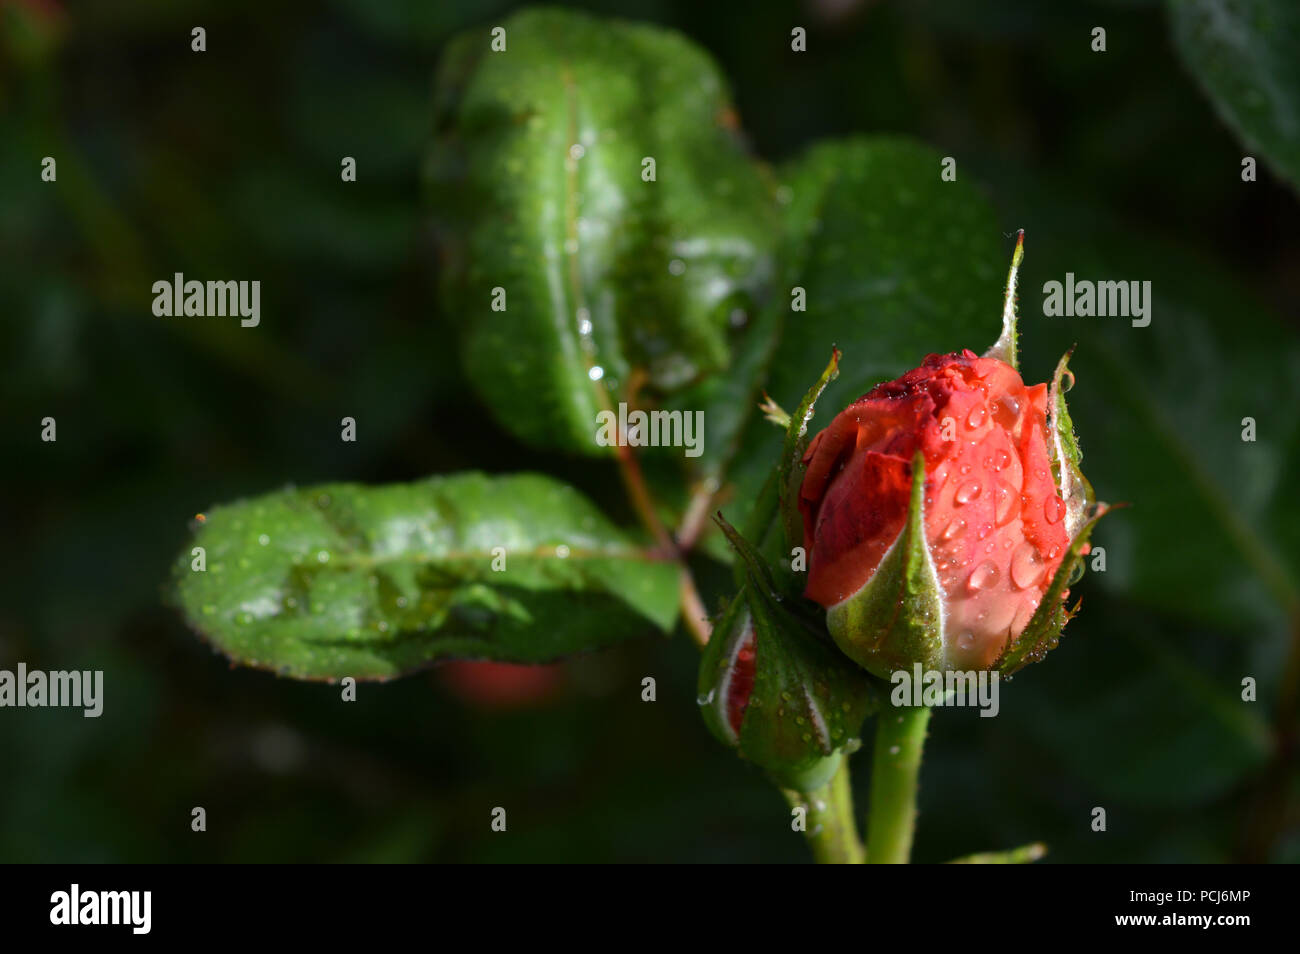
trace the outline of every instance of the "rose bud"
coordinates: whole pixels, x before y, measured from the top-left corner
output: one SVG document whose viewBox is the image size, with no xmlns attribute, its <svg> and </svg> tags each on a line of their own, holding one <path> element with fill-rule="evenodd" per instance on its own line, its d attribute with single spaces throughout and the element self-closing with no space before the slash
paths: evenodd
<svg viewBox="0 0 1300 954">
<path fill-rule="evenodd" d="M 826 636 L 819 619 L 787 604 L 798 602 L 777 591 L 779 585 L 770 565 L 728 525 L 722 524 L 745 569 L 745 582 L 716 626 L 701 661 L 698 700 L 706 723 L 716 737 L 765 770 L 783 787 L 805 792 L 824 786 L 840 764 L 843 751 L 856 746 L 858 730 L 877 701 L 876 691 L 864 673 L 838 652 Z"/>
<path fill-rule="evenodd" d="M 805 469 L 798 496 L 808 568 L 805 596 L 827 608 L 827 626 L 839 647 L 862 666 L 881 677 L 919 662 L 930 670 L 1014 670 L 1052 647 L 1068 615 L 1063 605 L 1069 578 L 1086 550 L 1086 535 L 1104 507 L 1089 519 L 1090 489 L 1078 469 L 1079 454 L 1062 394 L 1068 355 L 1058 366 L 1053 385 L 1026 386 L 1014 364 L 1014 277 L 1019 245 L 1008 284 L 1003 336 L 984 358 L 968 350 L 927 357 L 920 367 L 875 388 L 843 411 L 813 439 L 802 459 Z"/>
</svg>

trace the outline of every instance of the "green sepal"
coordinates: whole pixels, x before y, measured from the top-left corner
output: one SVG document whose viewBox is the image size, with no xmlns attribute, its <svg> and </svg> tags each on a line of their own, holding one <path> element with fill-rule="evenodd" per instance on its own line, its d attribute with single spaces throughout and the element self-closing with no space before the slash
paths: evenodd
<svg viewBox="0 0 1300 954">
<path fill-rule="evenodd" d="M 795 595 L 782 592 L 780 580 L 756 549 L 722 518 L 717 521 L 736 550 L 746 579 L 706 648 L 700 668 L 699 700 L 708 728 L 725 743 L 737 748 L 740 755 L 765 769 L 780 786 L 806 792 L 825 783 L 837 770 L 843 750 L 856 747 L 862 722 L 879 706 L 879 693 L 869 676 L 835 650 L 824 630 L 815 607 Z M 755 647 L 754 682 L 738 735 L 728 720 L 728 686 L 738 653 L 752 632 Z"/>
<path fill-rule="evenodd" d="M 815 403 L 830 382 L 838 377 L 841 351 L 833 346 L 831 358 L 820 377 L 806 393 L 794 414 L 789 417 L 782 453 L 778 467 L 781 517 L 787 543 L 792 548 L 803 543 L 802 520 L 798 505 L 799 495 L 805 471 L 802 459 L 808 445 L 808 428 L 815 410 Z"/>
<path fill-rule="evenodd" d="M 1063 605 L 1067 588 L 1079 579 L 1074 572 L 1082 568 L 1083 550 L 1095 525 L 1112 507 L 1103 504 L 1098 506 L 1073 539 L 1037 609 L 1019 637 L 1009 643 L 991 667 L 1006 675 L 1013 674 L 1028 664 L 1041 661 L 1049 650 L 1057 647 L 1062 629 L 1075 612 Z"/>
<path fill-rule="evenodd" d="M 1024 230 L 1020 229 L 1017 235 L 1017 242 L 1009 269 L 1004 292 L 1003 321 L 1001 334 L 997 341 L 985 352 L 984 357 L 998 359 L 1018 370 L 1018 341 L 1016 299 L 1019 267 L 1023 258 L 1023 246 Z"/>
<path fill-rule="evenodd" d="M 725 745 L 733 748 L 739 745 L 739 737 L 731 727 L 727 712 L 728 686 L 738 653 L 752 630 L 752 616 L 744 586 L 740 590 L 725 608 L 721 617 L 714 625 L 711 638 L 704 648 L 698 676 L 698 703 L 705 722 L 712 734 Z"/>
<path fill-rule="evenodd" d="M 869 581 L 858 592 L 827 610 L 827 625 L 837 645 L 846 655 L 877 676 L 887 678 L 892 671 L 910 668 L 919 661 L 928 669 L 944 669 L 946 656 L 943 638 L 943 593 L 926 544 L 924 521 L 924 457 L 918 450 L 913 460 L 912 485 L 907 521 Z"/>
<path fill-rule="evenodd" d="M 1073 376 L 1067 365 L 1073 351 L 1072 347 L 1059 361 L 1049 392 L 1048 443 L 1054 481 L 1059 494 L 1065 505 L 1064 524 L 1067 535 L 1071 540 L 1078 533 L 1095 501 L 1093 489 L 1081 470 L 1082 454 L 1065 401 L 1065 392 L 1072 386 Z M 1066 374 L 1070 377 L 1070 386 L 1063 385 Z"/>
</svg>

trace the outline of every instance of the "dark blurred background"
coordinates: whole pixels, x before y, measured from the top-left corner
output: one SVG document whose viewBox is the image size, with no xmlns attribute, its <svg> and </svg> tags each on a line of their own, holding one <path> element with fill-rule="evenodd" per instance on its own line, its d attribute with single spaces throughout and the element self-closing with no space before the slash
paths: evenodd
<svg viewBox="0 0 1300 954">
<path fill-rule="evenodd" d="M 467 468 L 550 470 L 577 484 L 616 517 L 629 515 L 610 468 L 529 452 L 503 433 L 467 393 L 436 297 L 436 265 L 418 184 L 434 67 L 449 34 L 500 21 L 516 4 L 478 0 L 302 3 L 30 1 L 0 4 L 0 288 L 4 482 L 0 667 L 105 669 L 106 713 L 96 721 L 75 710 L 0 710 L 0 861 L 804 861 L 808 856 L 777 790 L 709 737 L 694 706 L 697 654 L 681 634 L 568 662 L 508 691 L 441 669 L 361 690 L 355 705 L 340 705 L 337 689 L 227 667 L 163 603 L 170 561 L 185 543 L 188 519 L 215 502 L 323 480 L 398 481 Z M 1278 741 L 1294 738 L 1296 550 L 1297 407 L 1267 403 L 1296 391 L 1300 229 L 1296 194 L 1261 162 L 1259 183 L 1239 181 L 1240 146 L 1176 55 L 1161 3 L 936 2 L 611 0 L 572 6 L 673 26 L 710 51 L 728 78 L 756 154 L 780 162 L 821 137 L 866 132 L 906 132 L 961 160 L 961 174 L 979 179 L 1011 230 L 1051 203 L 1058 246 L 1102 217 L 1141 249 L 1169 249 L 1158 274 L 1212 283 L 1224 306 L 1209 308 L 1211 359 L 1247 364 L 1255 404 L 1216 406 L 1214 360 L 1160 377 L 1173 411 L 1212 407 L 1180 433 L 1212 444 L 1211 458 L 1242 452 L 1238 433 L 1194 432 L 1220 410 L 1229 423 L 1252 412 L 1270 425 L 1264 486 L 1222 485 L 1249 496 L 1235 513 L 1192 511 L 1158 525 L 1117 515 L 1106 580 L 1082 585 L 1088 606 L 1056 653 L 1005 688 L 1001 719 L 953 709 L 935 718 L 923 776 L 917 860 L 931 861 L 1043 839 L 1051 861 L 1293 861 L 1300 857 L 1295 768 Z M 153 319 L 149 287 L 174 272 L 261 278 L 263 321 L 257 333 L 231 334 L 226 324 Z M 1107 421 L 1075 414 L 1101 496 L 1143 504 L 1135 471 L 1160 475 L 1172 452 L 1140 441 L 1106 458 Z M 1156 593 L 1126 570 L 1125 555 L 1157 538 L 1195 570 Z M 1108 26 L 1107 68 L 1097 69 L 1085 37 L 1095 24 Z M 1051 369 L 1061 339 L 1028 344 L 1035 369 Z M 358 443 L 339 442 L 337 421 L 346 414 L 363 421 Z M 791 25 L 807 26 L 810 53 L 788 56 Z M 1031 230 L 1025 288 L 1061 275 L 1036 268 Z M 1152 337 L 1112 362 L 1141 370 Z M 488 831 L 493 805 L 509 808 L 509 834 Z M 340 184 L 339 159 L 357 157 L 358 183 Z M 58 185 L 39 181 L 44 155 L 58 157 Z M 658 677 L 659 702 L 639 701 L 642 676 Z M 1240 680 L 1258 678 L 1260 702 L 1241 703 Z M 190 53 L 190 28 L 207 28 L 207 54 Z M 58 419 L 58 443 L 39 442 L 42 417 Z M 189 831 L 194 805 L 207 808 L 208 832 Z M 1090 831 L 1092 807 L 1107 808 L 1109 831 Z"/>
</svg>

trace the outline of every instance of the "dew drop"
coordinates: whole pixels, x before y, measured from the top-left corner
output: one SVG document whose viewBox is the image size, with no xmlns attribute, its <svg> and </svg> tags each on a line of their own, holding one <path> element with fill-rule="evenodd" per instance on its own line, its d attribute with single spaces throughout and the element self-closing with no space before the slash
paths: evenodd
<svg viewBox="0 0 1300 954">
<path fill-rule="evenodd" d="M 985 523 L 978 528 L 977 535 L 977 539 L 981 541 L 987 538 L 993 529 L 993 525 L 989 523 Z"/>
<path fill-rule="evenodd" d="M 968 631 L 960 634 L 957 638 L 957 644 L 959 648 L 967 650 L 972 649 L 975 643 L 975 638 L 973 633 Z"/>
<path fill-rule="evenodd" d="M 995 499 L 995 523 L 1000 526 L 1005 524 L 1015 515 L 1015 505 L 1019 496 L 1004 481 L 996 480 L 994 485 Z"/>
<path fill-rule="evenodd" d="M 556 556 L 560 559 L 567 559 L 571 552 L 569 547 L 564 544 L 560 544 L 555 549 Z"/>
<path fill-rule="evenodd" d="M 986 408 L 982 405 L 976 405 L 969 413 L 966 423 L 969 428 L 977 428 L 984 423 L 986 416 Z"/>
<path fill-rule="evenodd" d="M 993 458 L 992 466 L 993 470 L 999 472 L 1006 468 L 1011 462 L 1011 456 L 1005 451 L 999 451 Z"/>
<path fill-rule="evenodd" d="M 985 560 L 970 575 L 967 584 L 970 591 L 974 593 L 991 588 L 998 582 L 999 572 L 996 565 L 990 560 Z"/>
<path fill-rule="evenodd" d="M 1015 426 L 1020 414 L 1020 404 L 1018 400 L 1010 395 L 1004 395 L 995 402 L 994 418 L 995 422 L 1002 427 L 1009 430 Z"/>
<path fill-rule="evenodd" d="M 965 521 L 958 517 L 950 522 L 941 535 L 940 539 L 945 541 L 950 540 L 959 535 L 965 529 Z"/>
<path fill-rule="evenodd" d="M 954 502 L 958 505 L 964 505 L 979 497 L 981 490 L 981 486 L 978 481 L 974 480 L 965 483 L 958 489 L 954 497 Z"/>
<path fill-rule="evenodd" d="M 595 381 L 600 380 L 604 374 L 604 369 L 600 366 L 593 366 L 589 369 L 588 374 L 590 380 Z"/>
<path fill-rule="evenodd" d="M 1065 505 L 1059 496 L 1051 496 L 1045 501 L 1044 508 L 1045 518 L 1049 524 L 1054 524 L 1060 521 L 1064 513 Z"/>
<path fill-rule="evenodd" d="M 1018 547 L 1012 557 L 1010 570 L 1012 582 L 1019 588 L 1026 588 L 1036 583 L 1042 574 L 1043 568 L 1040 555 L 1035 547 L 1027 541 Z"/>
<path fill-rule="evenodd" d="M 328 562 L 330 558 L 329 552 L 325 550 L 322 550 L 317 553 L 317 561 L 323 564 Z"/>
<path fill-rule="evenodd" d="M 890 747 L 889 752 L 892 755 L 897 755 L 901 752 L 900 746 L 896 745 Z"/>
<path fill-rule="evenodd" d="M 258 541 L 261 546 L 265 546 L 269 545 L 270 541 L 269 535 L 265 534 L 261 534 L 258 538 Z"/>
</svg>

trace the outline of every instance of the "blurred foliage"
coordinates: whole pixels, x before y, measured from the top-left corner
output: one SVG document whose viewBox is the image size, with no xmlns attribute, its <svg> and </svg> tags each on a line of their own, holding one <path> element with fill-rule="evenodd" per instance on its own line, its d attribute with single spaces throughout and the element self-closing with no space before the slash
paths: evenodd
<svg viewBox="0 0 1300 954">
<path fill-rule="evenodd" d="M 529 710 L 479 712 L 428 674 L 359 690 L 357 703 L 341 704 L 337 689 L 226 667 L 164 606 L 162 585 L 192 517 L 215 502 L 325 481 L 404 482 L 460 470 L 549 472 L 575 485 L 615 520 L 631 523 L 612 464 L 527 451 L 472 400 L 452 342 L 458 326 L 436 306 L 437 261 L 421 202 L 420 169 L 432 125 L 431 78 L 451 34 L 505 17 L 516 3 L 354 0 L 284 4 L 25 0 L 0 7 L 0 277 L 5 527 L 10 554 L 0 606 L 0 666 L 105 669 L 105 715 L 94 721 L 73 710 L 0 710 L 0 860 L 806 860 L 779 793 L 710 738 L 694 706 L 698 656 L 684 639 L 638 641 L 564 664 L 564 690 Z M 987 333 L 968 343 L 916 337 L 915 348 L 981 347 L 996 336 L 1001 278 L 1016 227 L 1028 230 L 1022 287 L 1022 368 L 1039 381 L 1076 340 L 1071 407 L 1098 496 L 1134 504 L 1097 531 L 1110 563 L 1076 588 L 1087 605 L 1052 656 L 1006 685 L 999 719 L 953 710 L 935 717 L 923 772 L 917 858 L 928 861 L 1043 839 L 1053 861 L 1300 860 L 1295 772 L 1276 738 L 1296 739 L 1295 672 L 1282 668 L 1297 635 L 1300 448 L 1297 420 L 1300 219 L 1295 192 L 1262 162 L 1258 183 L 1242 183 L 1236 127 L 1268 147 L 1251 114 L 1232 120 L 1240 76 L 1218 81 L 1179 57 L 1164 4 L 1148 2 L 758 0 L 741 5 L 664 0 L 598 0 L 575 7 L 677 27 L 717 60 L 753 149 L 779 170 L 824 138 L 900 133 L 916 139 L 917 188 L 939 193 L 935 156 L 956 156 L 959 179 L 902 241 L 941 238 L 945 213 L 958 223 L 952 252 L 911 275 L 884 247 L 849 263 L 912 288 L 908 309 L 867 282 L 844 300 L 845 328 L 793 340 L 813 367 L 788 371 L 794 400 L 824 362 L 832 332 L 846 349 L 840 386 L 851 389 L 920 361 L 907 345 L 855 379 L 853 363 L 878 361 L 851 315 L 926 316 L 927 283 L 939 302 L 975 295 L 960 321 L 987 313 Z M 219 321 L 154 319 L 150 284 L 176 273 L 262 280 L 263 322 L 254 333 Z M 1154 322 L 1145 330 L 1111 319 L 1043 319 L 1037 289 L 1065 273 L 1153 280 Z M 848 183 L 888 221 L 911 227 L 888 183 Z M 727 590 L 731 572 L 702 556 L 698 567 L 710 600 Z M 833 206 L 826 221 L 851 249 L 851 224 Z M 1239 702 L 1243 675 L 1259 678 L 1260 702 Z M 789 52 L 791 26 L 808 27 L 808 53 Z M 359 442 L 339 442 L 338 420 L 357 417 Z M 509 833 L 489 832 L 494 805 L 508 807 Z M 58 418 L 58 443 L 39 442 L 42 417 Z M 208 53 L 190 52 L 191 26 L 206 26 Z M 1109 832 L 1088 829 L 1092 806 L 1107 807 Z M 208 833 L 188 829 L 193 805 L 208 809 Z M 358 182 L 339 182 L 341 157 L 357 158 Z M 1090 29 L 1107 26 L 1107 53 L 1089 51 Z M 57 157 L 58 183 L 40 181 L 41 157 Z M 1260 442 L 1241 443 L 1243 416 L 1257 418 Z M 657 678 L 657 702 L 640 701 L 644 676 Z"/>
</svg>

